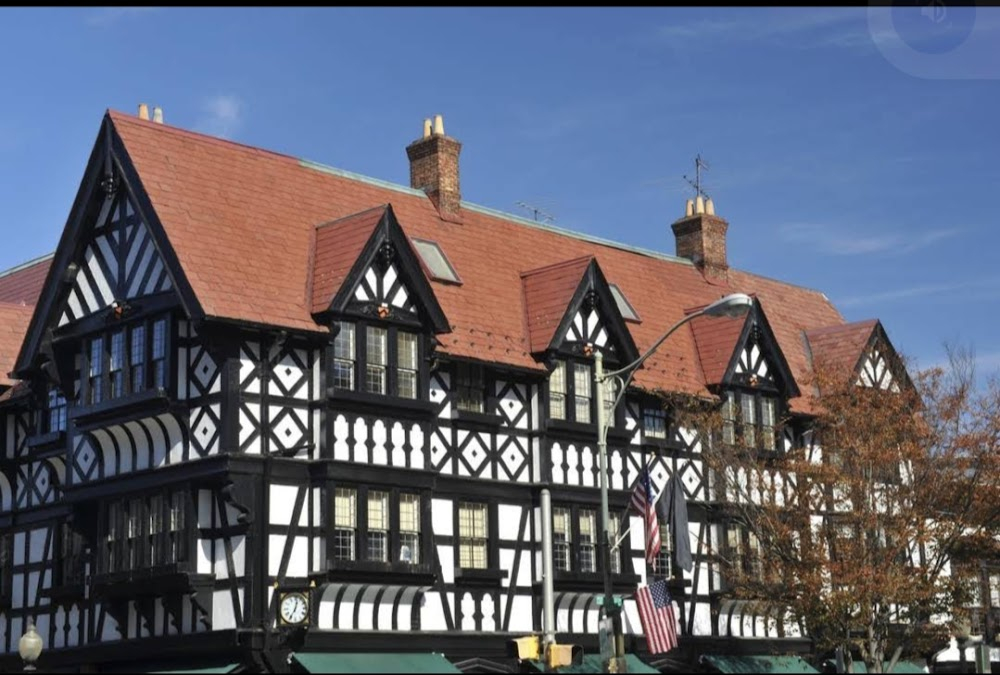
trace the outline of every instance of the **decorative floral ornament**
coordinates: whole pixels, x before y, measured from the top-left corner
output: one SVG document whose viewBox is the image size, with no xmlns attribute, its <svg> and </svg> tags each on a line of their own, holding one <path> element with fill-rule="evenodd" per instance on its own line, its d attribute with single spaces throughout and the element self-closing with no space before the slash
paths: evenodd
<svg viewBox="0 0 1000 675">
<path fill-rule="evenodd" d="M 584 355 L 588 357 L 592 356 L 594 352 L 594 347 L 592 343 L 589 342 L 584 345 L 583 350 Z"/>
<path fill-rule="evenodd" d="M 378 308 L 377 313 L 378 311 L 378 315 L 382 320 L 388 317 L 390 313 L 390 307 L 385 303 L 381 303 Z"/>
</svg>

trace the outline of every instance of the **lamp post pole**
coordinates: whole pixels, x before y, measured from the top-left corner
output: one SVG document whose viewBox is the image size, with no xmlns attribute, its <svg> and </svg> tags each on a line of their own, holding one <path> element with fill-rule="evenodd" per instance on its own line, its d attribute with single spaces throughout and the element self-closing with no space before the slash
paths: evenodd
<svg viewBox="0 0 1000 675">
<path fill-rule="evenodd" d="M 595 418 L 598 435 L 597 441 L 600 477 L 601 521 L 600 545 L 604 596 L 603 605 L 606 617 L 610 618 L 614 626 L 613 648 L 610 661 L 604 664 L 605 672 L 624 672 L 624 665 L 622 660 L 624 644 L 619 609 L 615 604 L 612 590 L 609 500 L 608 493 L 607 449 L 608 415 L 613 415 L 618 404 L 623 397 L 635 373 L 643 364 L 663 343 L 672 334 L 684 324 L 702 315 L 735 317 L 747 313 L 754 300 L 743 293 L 734 293 L 712 303 L 701 310 L 688 315 L 673 325 L 642 355 L 630 364 L 611 372 L 604 373 L 603 355 L 600 350 L 595 350 L 594 379 L 597 404 Z M 614 393 L 613 402 L 606 411 L 604 389 L 607 381 L 618 379 L 618 388 Z"/>
</svg>

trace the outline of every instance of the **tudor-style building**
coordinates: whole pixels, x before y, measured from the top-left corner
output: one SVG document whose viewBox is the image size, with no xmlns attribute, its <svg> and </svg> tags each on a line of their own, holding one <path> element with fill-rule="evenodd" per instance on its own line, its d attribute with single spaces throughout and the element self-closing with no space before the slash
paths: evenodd
<svg viewBox="0 0 1000 675">
<path fill-rule="evenodd" d="M 689 505 L 693 571 L 676 568 L 665 531 L 660 571 L 669 573 L 681 629 L 680 648 L 657 660 L 648 656 L 632 593 L 647 576 L 641 518 L 611 561 L 614 589 L 624 595 L 627 648 L 662 666 L 689 664 L 701 653 L 807 652 L 810 642 L 793 626 L 781 626 L 724 596 L 728 557 L 753 572 L 755 541 L 718 516 L 718 496 L 699 456 L 707 439 L 675 423 L 656 391 L 715 397 L 724 409 L 727 437 L 775 454 L 809 441 L 810 389 L 799 386 L 820 354 L 840 361 L 867 385 L 892 386 L 885 356 L 893 350 L 877 321 L 849 325 L 823 294 L 727 267 L 726 222 L 699 198 L 673 226 L 677 257 L 569 233 L 461 201 L 458 166 L 461 145 L 437 124 L 407 148 L 412 186 L 400 186 L 110 111 L 105 116 L 60 241 L 53 255 L 0 274 L 0 650 L 0 668 L 17 668 L 17 642 L 31 618 L 44 641 L 47 668 L 177 669 L 226 665 L 250 671 L 287 671 L 290 652 L 438 652 L 465 670 L 505 668 L 505 640 L 542 628 L 540 490 L 552 490 L 557 630 L 561 639 L 596 651 L 600 590 L 598 460 L 593 358 L 598 349 L 611 368 L 631 362 L 677 320 L 730 292 L 751 293 L 756 301 L 745 319 L 695 318 L 649 359 L 610 421 L 609 472 L 613 526 L 625 515 L 630 489 L 646 464 L 657 489 L 679 473 Z"/>
</svg>

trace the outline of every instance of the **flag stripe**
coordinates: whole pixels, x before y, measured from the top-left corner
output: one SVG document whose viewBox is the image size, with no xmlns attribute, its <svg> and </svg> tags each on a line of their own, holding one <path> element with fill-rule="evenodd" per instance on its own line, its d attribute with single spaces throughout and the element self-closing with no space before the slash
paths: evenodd
<svg viewBox="0 0 1000 675">
<path fill-rule="evenodd" d="M 643 628 L 650 653 L 655 654 L 666 652 L 677 646 L 677 626 L 672 601 L 666 589 L 666 583 L 664 579 L 638 589 L 635 595 Z"/>
</svg>

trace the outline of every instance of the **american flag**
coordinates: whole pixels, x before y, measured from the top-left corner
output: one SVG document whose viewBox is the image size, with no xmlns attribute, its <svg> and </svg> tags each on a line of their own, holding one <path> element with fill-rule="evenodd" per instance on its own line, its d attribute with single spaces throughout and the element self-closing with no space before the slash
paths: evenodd
<svg viewBox="0 0 1000 675">
<path fill-rule="evenodd" d="M 643 472 L 637 481 L 631 497 L 630 509 L 644 518 L 646 547 L 646 560 L 655 569 L 656 560 L 661 548 L 660 531 L 649 477 L 648 468 L 644 468 Z"/>
<path fill-rule="evenodd" d="M 666 652 L 677 646 L 677 625 L 671 598 L 667 590 L 665 580 L 659 580 L 650 585 L 639 588 L 635 595 L 638 607 L 640 618 L 647 641 L 650 653 L 655 654 Z"/>
</svg>

